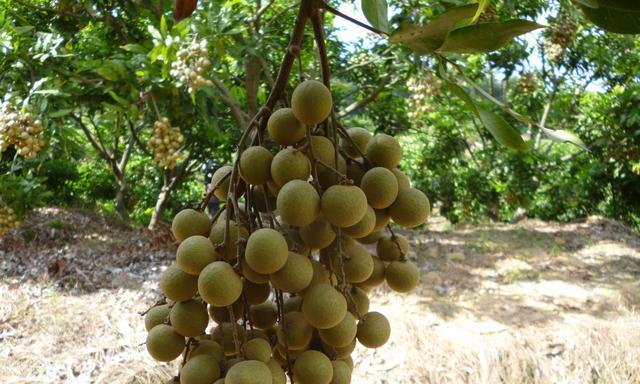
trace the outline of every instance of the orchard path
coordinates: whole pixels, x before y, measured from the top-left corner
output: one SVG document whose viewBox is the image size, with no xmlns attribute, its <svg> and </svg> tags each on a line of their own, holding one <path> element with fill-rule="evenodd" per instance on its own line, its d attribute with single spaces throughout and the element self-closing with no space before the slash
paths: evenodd
<svg viewBox="0 0 640 384">
<path fill-rule="evenodd" d="M 391 342 L 378 350 L 357 349 L 354 355 L 356 366 L 353 384 L 402 383 L 640 383 L 640 235 L 613 221 L 595 217 L 579 223 L 560 224 L 526 220 L 519 223 L 452 227 L 440 218 L 431 219 L 428 230 L 404 232 L 412 241 L 411 255 L 423 271 L 420 287 L 410 295 L 399 295 L 381 287 L 372 292 L 371 309 L 387 314 L 392 323 Z M 148 357 L 143 344 L 145 333 L 139 313 L 156 299 L 158 274 L 173 258 L 164 228 L 153 236 L 145 231 L 126 229 L 87 212 L 49 208 L 34 212 L 19 231 L 0 240 L 0 267 L 3 277 L 0 287 L 0 383 L 160 383 L 175 371 L 172 365 L 158 364 Z"/>
</svg>

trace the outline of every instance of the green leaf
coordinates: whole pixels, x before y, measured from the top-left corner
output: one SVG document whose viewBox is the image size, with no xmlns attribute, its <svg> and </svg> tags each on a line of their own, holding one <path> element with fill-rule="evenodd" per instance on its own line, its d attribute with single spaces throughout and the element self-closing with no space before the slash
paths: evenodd
<svg viewBox="0 0 640 384">
<path fill-rule="evenodd" d="M 478 117 L 483 125 L 493 136 L 499 143 L 510 148 L 518 150 L 527 150 L 527 145 L 522 138 L 519 132 L 513 127 L 502 117 L 477 105 L 466 92 L 462 88 L 445 77 L 445 81 L 451 92 L 464 101 L 472 112 Z"/>
<path fill-rule="evenodd" d="M 542 128 L 542 132 L 550 139 L 556 142 L 569 143 L 577 146 L 587 151 L 589 151 L 588 147 L 584 143 L 577 135 L 569 131 L 563 130 L 555 130 L 544 128 Z"/>
<path fill-rule="evenodd" d="M 527 145 L 522 138 L 519 132 L 514 128 L 502 117 L 490 111 L 477 107 L 479 117 L 483 124 L 490 132 L 499 143 L 510 148 L 518 150 L 527 150 Z"/>
<path fill-rule="evenodd" d="M 478 3 L 478 8 L 475 14 L 472 19 L 471 23 L 475 23 L 491 3 L 491 0 L 479 0 Z"/>
<path fill-rule="evenodd" d="M 119 78 L 118 73 L 108 66 L 102 66 L 104 67 L 96 68 L 95 70 L 100 76 L 107 80 L 112 81 L 117 81 Z"/>
<path fill-rule="evenodd" d="M 49 113 L 48 112 L 48 117 L 51 118 L 56 118 L 65 116 L 72 112 L 72 109 L 64 109 Z"/>
<path fill-rule="evenodd" d="M 139 44 L 127 44 L 120 47 L 127 52 L 140 53 L 147 53 L 147 49 L 143 46 Z"/>
<path fill-rule="evenodd" d="M 636 0 L 597 0 L 598 5 L 600 6 L 614 8 L 624 10 L 636 10 L 634 11 L 640 10 L 640 3 Z"/>
<path fill-rule="evenodd" d="M 431 54 L 441 47 L 447 35 L 458 21 L 473 17 L 478 7 L 477 3 L 468 5 L 452 8 L 439 15 L 434 18 L 425 26 L 417 26 L 406 23 L 403 24 L 391 34 L 390 40 L 400 43 L 419 54 Z"/>
<path fill-rule="evenodd" d="M 116 93 L 112 91 L 108 91 L 109 95 L 119 104 L 124 107 L 129 107 L 131 103 L 126 99 L 117 95 Z"/>
<path fill-rule="evenodd" d="M 496 50 L 504 46 L 515 37 L 532 31 L 539 28 L 544 27 L 534 22 L 527 20 L 511 20 L 504 22 L 496 22 L 475 24 L 452 30 L 447 36 L 443 44 L 438 50 L 439 51 L 458 53 L 484 53 Z"/>
<path fill-rule="evenodd" d="M 600 1 L 598 10 L 580 4 L 580 7 L 587 18 L 596 25 L 605 30 L 610 32 L 624 34 L 640 34 L 640 10 L 635 10 L 631 4 L 628 9 L 622 9 L 603 5 Z"/>
<path fill-rule="evenodd" d="M 575 2 L 588 7 L 593 8 L 598 8 L 599 6 L 598 1 L 596 0 L 574 0 Z"/>
<path fill-rule="evenodd" d="M 389 34 L 388 10 L 388 6 L 386 0 L 362 0 L 361 5 L 363 12 L 366 18 L 373 27 L 385 33 Z"/>
</svg>

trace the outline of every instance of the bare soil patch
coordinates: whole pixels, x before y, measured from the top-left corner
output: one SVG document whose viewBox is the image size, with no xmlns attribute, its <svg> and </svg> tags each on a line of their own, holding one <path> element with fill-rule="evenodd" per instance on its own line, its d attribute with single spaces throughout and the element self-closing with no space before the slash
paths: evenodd
<svg viewBox="0 0 640 384">
<path fill-rule="evenodd" d="M 594 217 L 580 223 L 560 224 L 529 220 L 514 224 L 451 227 L 443 219 L 432 219 L 428 230 L 405 232 L 412 244 L 411 258 L 417 261 L 423 272 L 420 288 L 410 295 L 399 295 L 382 287 L 372 292 L 372 309 L 385 313 L 394 324 L 390 342 L 380 349 L 370 350 L 358 347 L 354 355 L 356 367 L 353 383 L 640 383 L 640 360 L 637 353 L 640 343 L 640 236 L 615 221 Z M 20 230 L 0 240 L 0 268 L 3 277 L 0 288 L 0 381 L 7 383 L 160 383 L 174 372 L 174 365 L 157 363 L 147 356 L 143 343 L 146 334 L 139 313 L 156 300 L 158 275 L 174 258 L 165 228 L 153 234 L 137 229 L 124 228 L 91 213 L 49 208 L 35 211 Z"/>
</svg>

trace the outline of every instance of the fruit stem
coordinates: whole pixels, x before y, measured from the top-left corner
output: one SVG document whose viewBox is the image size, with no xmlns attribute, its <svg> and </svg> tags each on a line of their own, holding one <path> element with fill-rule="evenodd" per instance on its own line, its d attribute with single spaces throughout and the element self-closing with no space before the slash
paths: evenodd
<svg viewBox="0 0 640 384">
<path fill-rule="evenodd" d="M 335 15 L 345 19 L 361 27 L 384 37 L 388 37 L 388 34 L 373 27 L 361 22 L 347 15 L 332 7 L 323 1 L 322 8 L 334 14 Z"/>
</svg>

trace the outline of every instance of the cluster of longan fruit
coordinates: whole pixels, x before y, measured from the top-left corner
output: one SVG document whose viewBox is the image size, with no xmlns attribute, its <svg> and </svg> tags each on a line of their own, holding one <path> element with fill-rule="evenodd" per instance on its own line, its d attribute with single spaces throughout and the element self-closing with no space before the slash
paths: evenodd
<svg viewBox="0 0 640 384">
<path fill-rule="evenodd" d="M 27 159 L 35 157 L 37 153 L 44 145 L 43 129 L 42 124 L 38 119 L 34 121 L 30 113 L 21 113 L 10 103 L 3 103 L 0 109 L 0 152 L 4 152 L 12 144 L 19 155 Z"/>
<path fill-rule="evenodd" d="M 275 155 L 264 146 L 251 146 L 242 152 L 235 164 L 244 184 L 244 204 L 237 204 L 236 213 L 229 204 L 213 222 L 203 213 L 189 208 L 180 212 L 173 218 L 172 231 L 179 244 L 175 262 L 161 275 L 160 288 L 168 302 L 154 307 L 146 314 L 145 325 L 149 332 L 146 345 L 151 356 L 160 361 L 171 361 L 182 354 L 186 362 L 179 371 L 179 383 L 252 384 L 283 384 L 287 382 L 286 372 L 299 384 L 350 384 L 353 365 L 351 355 L 358 342 L 368 348 L 379 348 L 390 338 L 391 326 L 384 314 L 369 310 L 368 291 L 384 283 L 397 292 L 409 292 L 419 284 L 419 269 L 406 257 L 410 246 L 404 235 L 383 232 L 391 220 L 401 226 L 411 228 L 423 224 L 430 214 L 429 200 L 421 191 L 411 187 L 409 179 L 397 167 L 402 157 L 402 148 L 394 138 L 385 134 L 373 135 L 364 128 L 351 128 L 343 132 L 343 140 L 337 143 L 321 133 L 332 109 L 332 94 L 321 82 L 307 79 L 292 92 L 291 108 L 279 108 L 267 120 L 269 138 L 279 145 Z M 213 194 L 225 202 L 233 182 L 233 166 L 223 166 L 212 176 Z M 207 332 L 211 318 L 216 324 Z"/>
<path fill-rule="evenodd" d="M 164 117 L 154 122 L 152 135 L 149 141 L 149 145 L 154 155 L 152 163 L 163 168 L 174 169 L 178 161 L 184 157 L 184 153 L 179 150 L 182 145 L 184 139 L 179 127 L 172 127 L 168 118 Z"/>
<path fill-rule="evenodd" d="M 544 43 L 544 47 L 545 53 L 550 62 L 555 63 L 559 62 L 563 55 L 565 50 L 571 43 L 575 37 L 577 29 L 576 23 L 570 18 L 566 16 L 561 16 L 556 21 L 558 22 L 551 28 L 550 28 L 546 39 Z"/>
<path fill-rule="evenodd" d="M 16 215 L 12 208 L 0 201 L 0 237 L 10 230 L 19 226 L 19 222 Z"/>
<path fill-rule="evenodd" d="M 414 119 L 423 114 L 431 112 L 434 109 L 430 103 L 430 99 L 439 96 L 441 92 L 441 82 L 435 77 L 430 72 L 418 78 L 412 77 L 407 83 L 408 90 L 410 91 L 409 102 L 411 106 L 408 113 L 409 117 L 414 118 Z"/>
<path fill-rule="evenodd" d="M 534 92 L 536 87 L 537 77 L 535 73 L 530 71 L 528 71 L 523 73 L 517 82 L 517 89 L 521 92 L 525 94 L 530 94 Z"/>
<path fill-rule="evenodd" d="M 172 67 L 170 74 L 176 78 L 180 85 L 187 87 L 189 93 L 193 93 L 198 89 L 204 87 L 208 87 L 212 85 L 211 80 L 205 79 L 203 75 L 207 71 L 211 64 L 207 49 L 200 43 L 194 42 L 184 48 L 180 49 L 177 53 L 177 60 L 172 63 Z"/>
</svg>

